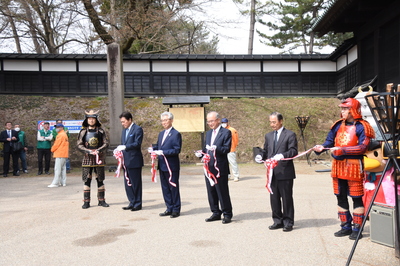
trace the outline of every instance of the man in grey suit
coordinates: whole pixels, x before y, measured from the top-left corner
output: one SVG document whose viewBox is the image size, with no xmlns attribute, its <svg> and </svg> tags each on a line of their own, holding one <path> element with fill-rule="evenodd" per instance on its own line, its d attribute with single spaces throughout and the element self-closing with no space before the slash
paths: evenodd
<svg viewBox="0 0 400 266">
<path fill-rule="evenodd" d="M 270 202 L 272 211 L 273 225 L 269 226 L 270 231 L 282 228 L 284 232 L 288 232 L 292 231 L 294 223 L 293 183 L 295 178 L 296 178 L 293 160 L 288 160 L 280 161 L 284 158 L 292 158 L 298 154 L 297 145 L 297 141 L 295 133 L 283 127 L 283 115 L 277 112 L 273 112 L 269 117 L 269 122 L 273 131 L 266 134 L 263 153 L 255 158 L 257 162 L 271 158 L 277 160 L 278 162 L 277 166 L 273 169 L 273 174 L 271 184 L 271 189 L 274 194 L 270 194 Z"/>
<path fill-rule="evenodd" d="M 132 114 L 129 112 L 123 112 L 119 117 L 124 130 L 122 132 L 121 141 L 122 145 L 117 146 L 118 150 L 122 151 L 128 180 L 124 179 L 125 188 L 129 204 L 127 207 L 123 207 L 124 210 L 138 211 L 142 209 L 142 168 L 144 163 L 141 148 L 143 137 L 143 129 L 132 121 Z"/>
</svg>

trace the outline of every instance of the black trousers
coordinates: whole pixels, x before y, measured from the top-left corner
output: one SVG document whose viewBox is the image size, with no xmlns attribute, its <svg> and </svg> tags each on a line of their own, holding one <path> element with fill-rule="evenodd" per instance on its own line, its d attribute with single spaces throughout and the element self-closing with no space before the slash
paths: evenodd
<svg viewBox="0 0 400 266">
<path fill-rule="evenodd" d="M 129 206 L 136 207 L 141 207 L 142 205 L 142 167 L 138 168 L 127 168 L 127 173 L 131 186 L 129 186 L 126 179 L 124 177 L 124 183 L 127 197 L 129 201 Z"/>
<path fill-rule="evenodd" d="M 228 175 L 221 175 L 218 179 L 218 183 L 211 187 L 209 180 L 205 177 L 207 191 L 210 208 L 213 214 L 218 215 L 224 214 L 224 217 L 231 218 L 233 217 L 232 206 L 229 192 L 228 181 Z M 220 210 L 219 204 L 222 208 Z"/>
<path fill-rule="evenodd" d="M 50 169 L 50 167 L 51 153 L 50 149 L 38 149 L 38 171 L 41 172 L 43 171 L 43 156 L 45 159 L 45 172 L 48 172 Z"/>
<path fill-rule="evenodd" d="M 3 157 L 4 155 L 3 173 L 4 175 L 8 174 L 9 171 L 10 157 L 12 157 L 13 163 L 13 174 L 16 174 L 18 171 L 18 160 L 19 152 L 16 152 L 12 151 L 10 152 L 4 152 Z"/>
<path fill-rule="evenodd" d="M 294 212 L 293 191 L 293 187 L 294 179 L 277 180 L 274 176 L 271 183 L 271 187 L 273 194 L 270 194 L 270 201 L 272 212 L 272 217 L 275 224 L 282 224 L 285 226 L 293 226 L 294 222 Z"/>
</svg>

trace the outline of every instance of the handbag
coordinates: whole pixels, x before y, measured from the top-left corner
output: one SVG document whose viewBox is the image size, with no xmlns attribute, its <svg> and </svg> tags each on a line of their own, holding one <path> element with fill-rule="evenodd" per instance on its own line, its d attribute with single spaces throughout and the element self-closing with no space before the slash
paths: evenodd
<svg viewBox="0 0 400 266">
<path fill-rule="evenodd" d="M 24 148 L 22 144 L 22 142 L 18 142 L 20 141 L 12 143 L 13 146 L 12 147 L 14 152 L 18 152 L 22 150 Z"/>
</svg>

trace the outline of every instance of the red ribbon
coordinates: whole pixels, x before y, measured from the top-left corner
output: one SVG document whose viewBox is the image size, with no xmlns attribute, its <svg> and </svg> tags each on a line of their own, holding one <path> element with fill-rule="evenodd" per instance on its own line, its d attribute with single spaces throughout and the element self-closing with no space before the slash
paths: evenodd
<svg viewBox="0 0 400 266">
<path fill-rule="evenodd" d="M 218 183 L 217 178 L 221 177 L 220 176 L 220 172 L 218 167 L 217 166 L 217 162 L 215 153 L 215 149 L 213 153 L 214 157 L 214 166 L 217 171 L 218 171 L 217 174 L 216 178 L 215 176 L 209 169 L 208 164 L 210 161 L 210 155 L 206 153 L 203 153 L 200 149 L 198 152 L 203 154 L 202 163 L 203 161 L 203 169 L 206 177 L 209 181 L 211 186 L 213 186 Z"/>
<path fill-rule="evenodd" d="M 151 170 L 152 176 L 152 182 L 156 182 L 156 175 L 155 162 L 155 158 L 157 158 L 157 156 L 155 152 L 151 152 L 152 166 Z M 173 182 L 172 181 L 172 170 L 171 170 L 167 159 L 165 155 L 163 153 L 162 155 L 163 157 L 167 167 L 169 174 L 170 174 L 169 179 L 169 184 L 175 187 L 178 186 Z"/>
<path fill-rule="evenodd" d="M 267 161 L 261 161 L 264 162 L 264 166 L 266 167 L 266 187 L 269 193 L 272 194 L 273 194 L 273 192 L 271 188 L 271 185 L 273 173 L 273 168 L 274 168 L 278 165 L 278 161 L 272 158 L 270 159 L 265 160 Z M 310 149 L 299 154 L 294 157 L 290 158 L 283 158 L 280 160 L 292 160 L 294 159 L 302 156 L 313 150 L 313 148 Z"/>
<path fill-rule="evenodd" d="M 152 178 L 151 176 L 151 178 L 153 183 L 156 183 L 157 182 L 156 177 L 155 161 L 155 160 L 157 157 L 157 155 L 153 152 L 149 153 L 151 154 L 151 162 L 152 166 L 150 171 L 151 171 Z"/>
<path fill-rule="evenodd" d="M 114 157 L 118 160 L 118 164 L 117 169 L 114 176 L 115 177 L 119 178 L 121 169 L 123 166 L 124 170 L 124 176 L 126 180 L 128 186 L 132 186 L 131 185 L 130 181 L 127 175 L 127 171 L 125 166 L 124 163 L 123 156 L 123 152 L 115 149 L 113 153 Z"/>
<path fill-rule="evenodd" d="M 264 161 L 264 165 L 266 168 L 266 187 L 269 193 L 272 194 L 273 194 L 271 187 L 272 178 L 273 174 L 273 168 L 274 168 L 278 165 L 278 161 L 274 159 L 266 159 L 268 160 Z"/>
<path fill-rule="evenodd" d="M 101 159 L 100 161 L 99 158 L 99 153 L 96 153 L 96 164 L 101 165 L 102 163 Z"/>
</svg>

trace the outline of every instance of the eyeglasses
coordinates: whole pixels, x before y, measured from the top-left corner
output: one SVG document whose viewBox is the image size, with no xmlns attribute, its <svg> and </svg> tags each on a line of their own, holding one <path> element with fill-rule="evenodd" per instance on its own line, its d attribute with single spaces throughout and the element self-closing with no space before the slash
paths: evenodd
<svg viewBox="0 0 400 266">
<path fill-rule="evenodd" d="M 207 121 L 207 124 L 210 124 L 216 122 L 218 120 L 211 120 Z"/>
</svg>

